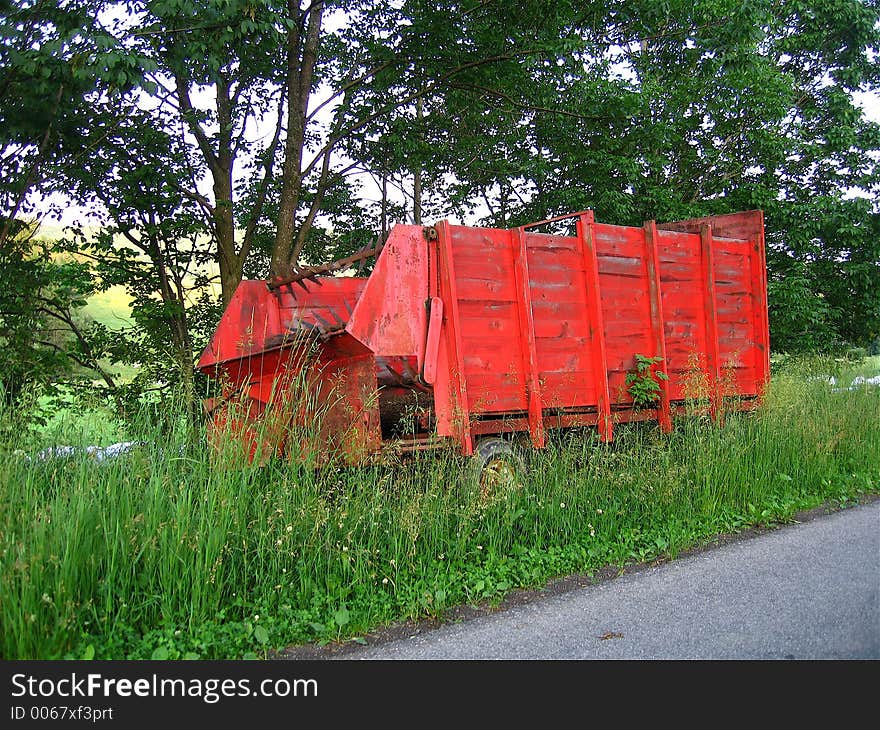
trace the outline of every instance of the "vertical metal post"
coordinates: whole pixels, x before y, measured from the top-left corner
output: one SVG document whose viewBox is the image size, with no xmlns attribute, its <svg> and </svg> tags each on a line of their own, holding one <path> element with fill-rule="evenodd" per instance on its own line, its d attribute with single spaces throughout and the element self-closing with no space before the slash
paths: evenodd
<svg viewBox="0 0 880 730">
<path fill-rule="evenodd" d="M 448 221 L 442 221 L 437 224 L 441 297 L 449 305 L 444 307 L 449 316 L 444 316 L 447 348 L 453 388 L 456 392 L 458 401 L 454 416 L 457 423 L 464 455 L 471 455 L 473 451 L 473 439 L 470 418 L 469 403 L 464 370 L 463 351 L 460 328 L 460 319 L 450 232 Z"/>
<path fill-rule="evenodd" d="M 655 349 L 658 357 L 662 358 L 662 368 L 668 376 L 668 364 L 665 339 L 661 284 L 659 269 L 658 238 L 656 222 L 652 220 L 645 223 L 646 260 L 649 290 L 651 320 Z M 672 430 L 672 424 L 668 385 L 668 380 L 659 379 L 660 403 L 657 414 L 659 424 L 663 432 L 668 433 Z"/>
<path fill-rule="evenodd" d="M 528 406 L 528 415 L 530 435 L 534 446 L 542 449 L 545 445 L 545 432 L 543 424 L 543 406 L 541 397 L 534 324 L 529 276 L 525 231 L 521 227 L 512 231 L 515 277 L 517 292 L 517 307 L 520 330 L 520 345 L 521 359 L 525 375 L 525 389 Z"/>
<path fill-rule="evenodd" d="M 610 442 L 613 438 L 613 424 L 611 419 L 610 398 L 604 330 L 597 255 L 593 234 L 594 215 L 592 211 L 588 211 L 578 217 L 576 225 L 578 238 L 580 242 L 586 282 L 586 295 L 590 326 L 590 340 L 598 413 L 598 430 L 602 440 Z"/>
<path fill-rule="evenodd" d="M 759 395 L 761 395 L 769 382 L 770 377 L 769 342 L 767 338 L 768 323 L 767 283 L 766 278 L 767 274 L 763 219 L 763 212 L 755 212 L 762 218 L 757 228 L 759 232 L 754 241 L 750 242 L 749 256 L 751 271 L 751 299 L 753 311 L 755 355 L 754 360 L 754 372 Z"/>
<path fill-rule="evenodd" d="M 710 413 L 715 421 L 720 421 L 722 417 L 721 368 L 719 349 L 713 249 L 713 237 L 711 225 L 703 223 L 700 228 L 701 250 L 701 260 L 705 299 L 704 303 L 706 339 L 707 373 L 709 377 L 710 397 Z"/>
</svg>

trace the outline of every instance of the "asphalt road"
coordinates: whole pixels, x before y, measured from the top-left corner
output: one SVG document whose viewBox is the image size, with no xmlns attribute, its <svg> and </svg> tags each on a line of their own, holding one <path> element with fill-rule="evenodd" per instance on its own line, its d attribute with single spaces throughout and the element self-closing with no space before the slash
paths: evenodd
<svg viewBox="0 0 880 730">
<path fill-rule="evenodd" d="M 335 658 L 347 660 L 419 660 L 752 659 L 880 659 L 880 500 L 771 531 L 594 585 L 547 597 L 503 611 L 374 646 L 359 647 Z"/>
</svg>

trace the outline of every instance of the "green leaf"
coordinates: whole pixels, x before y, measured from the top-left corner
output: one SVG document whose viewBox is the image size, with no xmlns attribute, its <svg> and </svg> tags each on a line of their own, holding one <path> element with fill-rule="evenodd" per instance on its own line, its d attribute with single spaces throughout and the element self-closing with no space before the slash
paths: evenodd
<svg viewBox="0 0 880 730">
<path fill-rule="evenodd" d="M 262 645 L 268 644 L 269 639 L 269 635 L 267 630 L 261 625 L 257 625 L 254 629 L 254 638 Z"/>
<path fill-rule="evenodd" d="M 87 660 L 85 661 L 93 660 L 95 656 L 95 650 L 93 645 L 89 644 L 84 650 L 82 656 L 79 658 L 82 660 Z"/>
<path fill-rule="evenodd" d="M 153 650 L 151 656 L 151 660 L 163 661 L 168 659 L 169 653 L 168 648 L 164 646 L 160 646 Z"/>
<path fill-rule="evenodd" d="M 348 609 L 344 606 L 339 609 L 333 613 L 333 619 L 337 626 L 341 628 L 349 623 L 350 617 Z"/>
</svg>

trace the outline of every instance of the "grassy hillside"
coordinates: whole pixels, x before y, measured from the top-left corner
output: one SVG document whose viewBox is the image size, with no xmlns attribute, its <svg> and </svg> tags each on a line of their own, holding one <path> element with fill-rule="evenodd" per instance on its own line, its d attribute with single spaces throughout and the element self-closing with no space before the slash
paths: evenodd
<svg viewBox="0 0 880 730">
<path fill-rule="evenodd" d="M 122 330 L 135 326 L 132 311 L 133 300 L 124 287 L 117 285 L 96 293 L 88 299 L 86 305 L 78 311 L 79 315 L 104 325 L 112 330 Z M 101 361 L 102 367 L 113 375 L 117 381 L 124 383 L 132 379 L 139 372 L 136 366 L 117 364 L 112 365 L 106 361 Z M 36 235 L 37 240 L 55 241 L 69 234 L 62 225 L 42 224 Z M 135 250 L 131 243 L 120 236 L 114 241 L 117 246 Z M 219 282 L 211 288 L 214 299 L 219 299 Z M 84 226 L 83 231 L 87 236 L 97 231 L 95 227 Z M 185 285 L 193 286 L 193 279 L 185 280 Z M 193 290 L 192 295 L 195 300 L 199 294 Z"/>
<path fill-rule="evenodd" d="M 118 329 L 131 326 L 132 322 L 130 305 L 131 298 L 122 286 L 115 286 L 103 292 L 99 292 L 90 298 L 83 310 L 83 314 L 112 329 Z"/>
</svg>

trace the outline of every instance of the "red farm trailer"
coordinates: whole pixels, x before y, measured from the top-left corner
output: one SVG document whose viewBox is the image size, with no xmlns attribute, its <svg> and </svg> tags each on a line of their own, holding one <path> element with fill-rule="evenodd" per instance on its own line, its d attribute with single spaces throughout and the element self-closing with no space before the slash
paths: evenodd
<svg viewBox="0 0 880 730">
<path fill-rule="evenodd" d="M 735 394 L 731 408 L 753 408 L 770 376 L 763 213 L 752 211 L 663 224 L 650 221 L 637 228 L 596 223 L 591 210 L 511 229 L 468 227 L 442 221 L 431 227 L 396 225 L 380 248 L 322 267 L 300 269 L 287 279 L 243 281 L 236 291 L 197 367 L 223 383 L 222 396 L 205 402 L 215 431 L 232 432 L 253 459 L 277 455 L 321 461 L 335 453 L 354 465 L 395 450 L 412 451 L 452 443 L 465 455 L 473 454 L 484 438 L 521 433 L 538 449 L 544 446 L 548 429 L 594 426 L 603 440 L 612 440 L 616 423 L 654 419 L 667 431 L 689 401 L 688 382 L 696 373 L 705 385 L 701 402 L 718 417 L 724 399 Z M 638 356 L 657 359 L 659 398 L 649 407 L 635 403 L 626 383 Z M 327 275 L 369 255 L 377 256 L 370 276 Z"/>
</svg>

